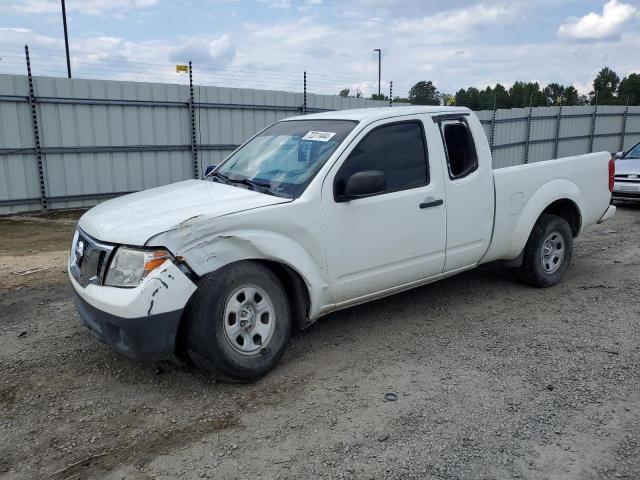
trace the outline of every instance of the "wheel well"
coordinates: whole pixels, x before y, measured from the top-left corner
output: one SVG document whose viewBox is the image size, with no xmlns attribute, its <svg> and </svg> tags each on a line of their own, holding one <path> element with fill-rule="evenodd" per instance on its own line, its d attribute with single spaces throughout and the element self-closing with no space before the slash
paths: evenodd
<svg viewBox="0 0 640 480">
<path fill-rule="evenodd" d="M 310 301 L 310 297 L 307 286 L 303 279 L 295 270 L 288 266 L 279 262 L 270 260 L 256 259 L 255 262 L 260 263 L 270 269 L 278 278 L 282 283 L 288 295 L 292 316 L 292 320 L 301 330 L 313 323 L 309 321 L 309 314 L 311 305 Z M 186 348 L 186 323 L 185 318 L 193 298 L 193 294 L 185 306 L 178 328 L 176 338 L 175 351 L 176 357 L 180 362 L 188 364 L 190 363 Z"/>
<path fill-rule="evenodd" d="M 271 260 L 255 260 L 273 271 L 282 283 L 287 293 L 290 304 L 293 322 L 301 329 L 305 328 L 310 324 L 309 315 L 311 305 L 309 292 L 306 284 L 303 279 L 295 270 L 288 266 L 279 262 Z"/>
<path fill-rule="evenodd" d="M 581 217 L 579 209 L 574 202 L 568 199 L 562 199 L 554 202 L 545 208 L 542 214 L 551 214 L 556 215 L 564 219 L 568 222 L 574 237 L 578 236 L 581 226 Z"/>
</svg>

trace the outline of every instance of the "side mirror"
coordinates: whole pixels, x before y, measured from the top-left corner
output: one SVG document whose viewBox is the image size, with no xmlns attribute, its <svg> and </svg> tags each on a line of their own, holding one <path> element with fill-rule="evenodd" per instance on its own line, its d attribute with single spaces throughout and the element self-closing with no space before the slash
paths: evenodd
<svg viewBox="0 0 640 480">
<path fill-rule="evenodd" d="M 216 167 L 216 165 L 210 165 L 206 167 L 204 174 L 204 178 L 205 178 L 211 174 Z"/>
<path fill-rule="evenodd" d="M 386 183 L 383 171 L 371 170 L 358 172 L 349 177 L 346 184 L 344 195 L 347 200 L 359 198 L 383 192 L 386 187 Z"/>
<path fill-rule="evenodd" d="M 623 151 L 620 151 L 614 154 L 614 158 L 619 159 L 623 157 L 624 153 Z"/>
</svg>

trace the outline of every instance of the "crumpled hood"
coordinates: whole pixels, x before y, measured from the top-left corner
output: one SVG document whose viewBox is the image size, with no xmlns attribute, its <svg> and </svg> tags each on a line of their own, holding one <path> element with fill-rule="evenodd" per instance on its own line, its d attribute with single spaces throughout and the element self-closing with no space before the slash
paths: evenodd
<svg viewBox="0 0 640 480">
<path fill-rule="evenodd" d="M 615 174 L 636 174 L 640 175 L 640 159 L 619 159 L 615 161 Z"/>
<path fill-rule="evenodd" d="M 242 211 L 291 201 L 290 199 L 278 197 L 224 184 L 201 180 L 188 180 L 138 192 L 103 202 L 85 213 L 79 220 L 79 227 L 95 239 L 106 242 L 142 246 L 151 237 L 175 228 L 182 222 L 202 216 L 204 220 Z"/>
</svg>

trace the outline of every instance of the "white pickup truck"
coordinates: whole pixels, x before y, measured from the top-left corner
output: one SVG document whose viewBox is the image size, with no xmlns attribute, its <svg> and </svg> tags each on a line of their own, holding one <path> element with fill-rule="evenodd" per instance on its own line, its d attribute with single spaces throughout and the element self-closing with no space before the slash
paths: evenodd
<svg viewBox="0 0 640 480">
<path fill-rule="evenodd" d="M 501 260 L 531 286 L 548 287 L 560 282 L 571 262 L 574 238 L 585 228 L 615 214 L 610 202 L 615 163 L 603 152 L 493 170 L 490 148 L 479 120 L 469 109 L 457 107 L 401 107 L 340 111 L 289 118 L 269 126 L 241 146 L 203 180 L 188 180 L 128 195 L 97 205 L 80 218 L 71 251 L 69 273 L 81 319 L 95 336 L 129 357 L 152 361 L 184 357 L 213 378 L 245 382 L 267 373 L 283 355 L 293 325 L 303 328 L 328 313 L 442 279 L 488 262 Z"/>
</svg>

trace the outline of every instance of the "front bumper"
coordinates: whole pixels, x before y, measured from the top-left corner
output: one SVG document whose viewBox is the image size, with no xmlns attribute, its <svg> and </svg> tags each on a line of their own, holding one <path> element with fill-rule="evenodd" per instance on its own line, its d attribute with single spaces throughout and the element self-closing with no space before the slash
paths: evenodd
<svg viewBox="0 0 640 480">
<path fill-rule="evenodd" d="M 640 201 L 640 192 L 636 193 L 630 192 L 612 191 L 612 199 L 617 200 L 636 201 Z"/>
<path fill-rule="evenodd" d="M 175 344 L 182 311 L 180 310 L 151 315 L 138 318 L 124 318 L 103 311 L 93 306 L 81 297 L 78 293 L 74 291 L 74 298 L 77 309 L 83 323 L 94 336 L 120 353 L 130 358 L 146 361 L 157 361 L 170 359 L 175 351 Z"/>
<path fill-rule="evenodd" d="M 75 302 L 83 324 L 87 326 L 93 335 L 117 351 L 131 358 L 147 361 L 156 361 L 168 359 L 174 355 L 176 338 L 183 309 L 196 289 L 196 284 L 168 259 L 164 264 L 153 270 L 136 288 L 120 288 L 90 283 L 83 287 L 69 270 L 69 276 L 74 292 Z"/>
<path fill-rule="evenodd" d="M 617 200 L 621 200 L 640 201 L 640 184 L 636 181 L 629 181 L 623 182 L 619 181 L 615 181 L 612 193 L 612 198 Z"/>
</svg>

